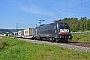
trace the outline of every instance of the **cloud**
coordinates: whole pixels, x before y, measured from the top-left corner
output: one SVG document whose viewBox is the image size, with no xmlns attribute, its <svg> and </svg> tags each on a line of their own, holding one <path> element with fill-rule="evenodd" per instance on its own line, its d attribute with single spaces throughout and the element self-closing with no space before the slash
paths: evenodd
<svg viewBox="0 0 90 60">
<path fill-rule="evenodd" d="M 29 7 L 27 6 L 25 7 L 21 7 L 22 10 L 26 12 L 31 13 L 41 14 L 41 13 L 38 8 L 37 6 L 33 6 Z"/>
<path fill-rule="evenodd" d="M 45 10 L 47 9 L 45 9 L 40 6 L 33 5 L 34 3 L 32 1 L 33 4 L 28 4 L 30 5 L 23 3 L 22 3 L 17 0 L 9 0 L 10 3 L 17 4 L 20 8 L 20 9 L 24 11 L 24 12 L 37 14 L 42 15 L 46 15 L 50 16 L 54 14 L 53 12 L 47 11 Z"/>
<path fill-rule="evenodd" d="M 9 0 L 10 3 L 14 3 L 20 5 L 21 5 L 21 3 L 15 0 Z"/>
<path fill-rule="evenodd" d="M 49 16 L 54 13 L 46 11 L 41 8 L 37 7 L 39 6 L 32 5 L 34 6 L 21 6 L 21 9 L 25 12 L 37 14 L 42 15 L 49 15 Z"/>
</svg>

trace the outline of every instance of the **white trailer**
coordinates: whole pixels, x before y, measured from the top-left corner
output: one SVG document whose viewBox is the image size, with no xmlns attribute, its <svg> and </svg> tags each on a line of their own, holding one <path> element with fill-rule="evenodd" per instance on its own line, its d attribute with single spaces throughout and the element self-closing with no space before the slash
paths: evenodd
<svg viewBox="0 0 90 60">
<path fill-rule="evenodd" d="M 24 38 L 32 38 L 35 33 L 34 28 L 28 28 L 24 30 Z"/>
<path fill-rule="evenodd" d="M 19 32 L 18 30 L 18 36 L 16 37 L 24 37 L 24 30 L 20 30 Z"/>
</svg>

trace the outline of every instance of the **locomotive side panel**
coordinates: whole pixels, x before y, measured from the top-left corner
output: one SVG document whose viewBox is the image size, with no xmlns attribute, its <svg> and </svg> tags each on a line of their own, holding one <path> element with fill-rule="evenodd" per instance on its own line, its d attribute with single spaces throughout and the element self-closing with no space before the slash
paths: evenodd
<svg viewBox="0 0 90 60">
<path fill-rule="evenodd" d="M 37 37 L 41 39 L 44 39 L 42 38 L 47 39 L 54 41 L 55 40 L 56 41 L 60 41 L 60 40 L 64 41 L 64 39 L 67 43 L 68 39 L 72 39 L 72 36 L 70 32 L 70 28 L 68 24 L 64 22 L 56 22 L 54 23 L 49 24 L 45 25 L 42 25 L 36 28 L 35 31 L 35 37 Z"/>
<path fill-rule="evenodd" d="M 52 24 L 48 24 L 46 25 L 37 27 L 35 30 L 35 35 L 42 37 L 54 37 L 55 35 L 55 34 L 54 30 L 55 32 L 54 27 Z"/>
</svg>

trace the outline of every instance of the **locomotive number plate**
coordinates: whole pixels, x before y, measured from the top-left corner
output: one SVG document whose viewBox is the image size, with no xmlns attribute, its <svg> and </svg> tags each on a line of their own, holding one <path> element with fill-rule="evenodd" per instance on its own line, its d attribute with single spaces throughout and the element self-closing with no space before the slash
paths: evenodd
<svg viewBox="0 0 90 60">
<path fill-rule="evenodd" d="M 69 29 L 60 29 L 60 32 L 69 32 Z"/>
</svg>

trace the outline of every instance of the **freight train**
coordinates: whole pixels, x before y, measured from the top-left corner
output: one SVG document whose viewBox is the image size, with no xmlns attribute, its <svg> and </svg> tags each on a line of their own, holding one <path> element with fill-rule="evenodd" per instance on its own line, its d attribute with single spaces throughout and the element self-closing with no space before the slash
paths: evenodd
<svg viewBox="0 0 90 60">
<path fill-rule="evenodd" d="M 63 42 L 68 42 L 68 39 L 72 39 L 72 36 L 71 31 L 69 26 L 66 22 L 62 22 L 57 20 L 55 22 L 48 24 L 43 24 L 35 28 L 29 28 L 25 29 L 22 31 L 18 31 L 18 37 L 29 38 L 30 38 L 37 40 L 46 40 L 56 42 L 58 41 Z"/>
<path fill-rule="evenodd" d="M 47 40 L 55 42 L 59 41 L 62 42 L 68 42 L 68 39 L 72 39 L 72 36 L 69 25 L 65 22 L 61 22 L 57 20 L 58 21 L 53 22 L 55 23 L 45 24 L 47 25 L 43 24 L 35 28 L 35 33 L 33 37 L 35 39 L 43 40 Z"/>
</svg>

